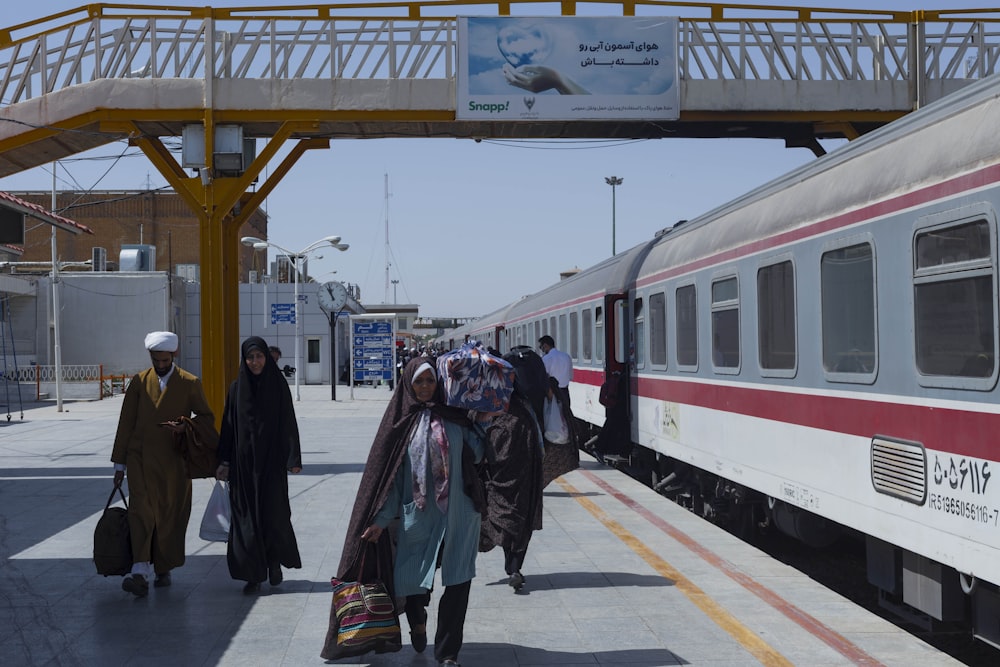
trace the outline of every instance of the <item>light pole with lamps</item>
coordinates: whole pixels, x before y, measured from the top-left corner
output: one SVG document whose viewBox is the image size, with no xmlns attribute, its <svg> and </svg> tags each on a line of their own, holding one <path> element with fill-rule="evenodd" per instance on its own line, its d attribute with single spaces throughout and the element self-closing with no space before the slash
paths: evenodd
<svg viewBox="0 0 1000 667">
<path fill-rule="evenodd" d="M 623 178 L 613 176 L 605 178 L 606 183 L 612 187 L 612 255 L 616 255 L 616 224 L 615 220 L 616 212 L 616 204 L 615 199 L 616 187 L 622 184 Z"/>
<path fill-rule="evenodd" d="M 301 400 L 300 391 L 300 376 L 302 371 L 300 354 L 301 322 L 299 296 L 299 284 L 300 258 L 310 251 L 323 247 L 329 246 L 344 252 L 349 248 L 349 244 L 341 243 L 341 236 L 328 236 L 312 243 L 297 253 L 288 250 L 272 242 L 263 240 L 256 237 L 248 236 L 241 239 L 242 244 L 258 249 L 264 249 L 270 246 L 277 249 L 294 258 L 294 305 L 295 327 L 295 395 L 296 401 Z"/>
<path fill-rule="evenodd" d="M 398 303 L 397 298 L 396 291 L 396 287 L 400 281 L 397 279 L 392 279 L 391 282 L 393 286 L 394 304 Z"/>
</svg>

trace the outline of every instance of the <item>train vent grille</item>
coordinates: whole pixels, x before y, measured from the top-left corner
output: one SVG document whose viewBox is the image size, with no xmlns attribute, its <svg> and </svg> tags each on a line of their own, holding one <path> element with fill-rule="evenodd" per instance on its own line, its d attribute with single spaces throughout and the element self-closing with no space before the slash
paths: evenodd
<svg viewBox="0 0 1000 667">
<path fill-rule="evenodd" d="M 926 497 L 926 454 L 922 445 L 908 442 L 894 441 L 877 437 L 872 439 L 871 456 L 871 470 L 873 485 L 878 492 L 893 496 L 917 504 L 923 504 Z"/>
</svg>

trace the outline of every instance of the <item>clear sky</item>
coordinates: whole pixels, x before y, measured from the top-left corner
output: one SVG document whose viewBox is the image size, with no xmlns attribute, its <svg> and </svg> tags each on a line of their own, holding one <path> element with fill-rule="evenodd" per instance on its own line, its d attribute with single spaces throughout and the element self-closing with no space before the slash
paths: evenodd
<svg viewBox="0 0 1000 667">
<path fill-rule="evenodd" d="M 363 303 L 418 303 L 423 317 L 480 316 L 557 281 L 560 271 L 591 266 L 611 255 L 612 192 L 604 177 L 617 176 L 624 180 L 616 190 L 616 248 L 620 252 L 648 239 L 658 230 L 698 215 L 815 158 L 806 148 L 786 149 L 780 140 L 718 139 L 671 139 L 647 141 L 511 142 L 436 138 L 332 141 L 330 150 L 309 150 L 267 200 L 265 208 L 270 218 L 270 240 L 296 253 L 326 235 L 340 234 L 351 250 L 310 253 L 309 272 L 320 281 L 336 280 L 360 285 Z M 59 189 L 137 189 L 165 187 L 166 181 L 136 148 L 122 161 L 76 160 L 59 163 Z M 838 2 L 770 2 L 777 6 L 899 10 L 997 7 L 996 0 L 844 1 Z M 10 26 L 85 4 L 68 0 L 46 0 L 37 4 L 5 2 L 0 25 Z M 0 179 L 0 190 L 50 190 L 53 182 L 49 166 Z M 301 5 L 297 2 L 237 2 L 217 0 L 212 7 Z M 120 143 L 78 157 L 121 154 L 126 148 Z M 400 281 L 386 290 L 386 263 L 390 280 Z M 195 6 L 199 3 L 168 3 L 164 6 Z M 388 174 L 389 198 L 384 192 Z"/>
</svg>

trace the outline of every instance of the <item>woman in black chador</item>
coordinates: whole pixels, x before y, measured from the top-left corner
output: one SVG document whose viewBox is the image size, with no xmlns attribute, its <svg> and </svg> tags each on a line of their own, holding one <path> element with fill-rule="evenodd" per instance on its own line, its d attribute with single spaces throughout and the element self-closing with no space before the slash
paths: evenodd
<svg viewBox="0 0 1000 667">
<path fill-rule="evenodd" d="M 290 391 L 263 339 L 253 336 L 243 342 L 239 376 L 231 385 L 227 396 L 219 442 L 219 457 L 221 462 L 216 477 L 230 482 L 231 520 L 227 558 L 231 577 L 245 581 L 244 593 L 255 593 L 266 578 L 275 587 L 283 581 L 282 567 L 301 568 L 301 561 L 291 520 L 287 474 L 301 472 L 301 451 L 298 430 Z"/>
</svg>

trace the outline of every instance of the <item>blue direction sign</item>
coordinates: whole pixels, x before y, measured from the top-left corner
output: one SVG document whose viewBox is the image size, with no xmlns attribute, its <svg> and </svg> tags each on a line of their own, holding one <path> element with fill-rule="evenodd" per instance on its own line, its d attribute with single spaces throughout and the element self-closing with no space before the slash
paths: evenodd
<svg viewBox="0 0 1000 667">
<path fill-rule="evenodd" d="M 271 324 L 284 323 L 296 323 L 294 303 L 273 303 L 271 306 Z"/>
<path fill-rule="evenodd" d="M 391 322 L 385 321 L 378 321 L 366 322 L 356 321 L 354 324 L 354 332 L 356 335 L 361 334 L 392 334 L 392 329 Z"/>
<path fill-rule="evenodd" d="M 394 377 L 394 338 L 391 321 L 354 321 L 353 326 L 352 339 L 354 382 L 385 380 L 392 381 Z"/>
</svg>

